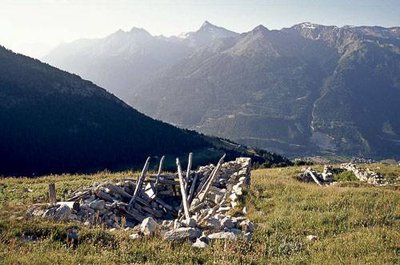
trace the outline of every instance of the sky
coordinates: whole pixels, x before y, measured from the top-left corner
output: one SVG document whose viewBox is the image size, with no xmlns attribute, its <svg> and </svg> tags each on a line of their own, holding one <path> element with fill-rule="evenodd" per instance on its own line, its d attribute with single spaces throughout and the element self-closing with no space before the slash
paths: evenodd
<svg viewBox="0 0 400 265">
<path fill-rule="evenodd" d="M 246 32 L 261 24 L 270 29 L 279 29 L 303 22 L 310 22 L 327 25 L 376 25 L 388 27 L 400 26 L 400 0 L 196 0 L 57 0 L 0 0 L 0 44 L 15 51 L 39 58 L 52 48 L 61 43 L 68 42 L 81 38 L 98 38 L 106 36 L 120 29 L 129 31 L 133 26 L 144 28 L 152 34 L 169 36 L 197 30 L 205 20 L 237 32 Z"/>
</svg>

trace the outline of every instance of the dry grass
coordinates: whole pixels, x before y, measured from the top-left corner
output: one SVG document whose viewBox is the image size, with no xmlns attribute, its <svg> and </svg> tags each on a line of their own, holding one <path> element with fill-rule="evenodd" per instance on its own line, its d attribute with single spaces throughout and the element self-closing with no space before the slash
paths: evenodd
<svg viewBox="0 0 400 265">
<path fill-rule="evenodd" d="M 267 169 L 252 171 L 252 185 L 244 202 L 249 212 L 249 217 L 258 225 L 252 242 L 216 242 L 212 247 L 202 250 L 192 248 L 187 244 L 175 244 L 164 242 L 159 238 L 137 241 L 128 240 L 129 232 L 121 231 L 110 232 L 100 227 L 95 229 L 79 227 L 80 242 L 76 248 L 67 245 L 65 238 L 66 230 L 74 224 L 64 223 L 54 223 L 41 220 L 27 220 L 22 218 L 25 209 L 34 202 L 43 202 L 47 200 L 47 184 L 51 180 L 56 182 L 57 192 L 61 197 L 66 197 L 69 191 L 96 181 L 132 176 L 132 172 L 113 174 L 105 172 L 88 176 L 69 175 L 61 176 L 52 176 L 35 179 L 17 179 L 13 178 L 0 180 L 0 264 L 138 264 L 286 264 L 393 264 L 400 263 L 400 193 L 397 187 L 374 187 L 353 182 L 322 188 L 310 183 L 300 183 L 292 177 L 301 169 L 297 167 Z M 397 176 L 398 170 L 384 165 L 379 165 L 383 172 Z M 313 234 L 319 237 L 316 241 L 308 241 L 305 236 Z M 24 188 L 31 188 L 33 192 L 27 192 Z"/>
</svg>

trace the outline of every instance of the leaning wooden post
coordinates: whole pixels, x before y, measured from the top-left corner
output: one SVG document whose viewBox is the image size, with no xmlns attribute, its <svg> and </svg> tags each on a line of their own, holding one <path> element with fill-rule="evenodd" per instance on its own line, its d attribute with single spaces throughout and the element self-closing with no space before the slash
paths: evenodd
<svg viewBox="0 0 400 265">
<path fill-rule="evenodd" d="M 204 199 L 214 181 L 217 174 L 217 173 L 222 165 L 223 162 L 226 155 L 225 153 L 220 159 L 217 164 L 214 171 L 213 171 L 211 176 L 210 176 L 208 181 L 205 186 L 204 191 L 201 191 L 199 194 L 199 202 L 202 202 Z"/>
<path fill-rule="evenodd" d="M 157 186 L 159 181 L 160 176 L 162 171 L 163 164 L 165 157 L 166 156 L 162 156 L 160 160 L 159 165 L 158 172 L 157 172 L 155 185 Z"/>
<path fill-rule="evenodd" d="M 134 193 L 129 203 L 128 207 L 129 209 L 134 202 L 135 202 L 136 198 L 139 194 L 141 190 L 142 185 L 149 167 L 150 157 L 148 157 L 142 170 L 141 174 L 138 179 Z"/>
<path fill-rule="evenodd" d="M 188 197 L 188 204 L 190 205 L 193 198 L 194 193 L 198 178 L 198 174 L 196 173 L 192 183 L 190 189 Z"/>
<path fill-rule="evenodd" d="M 188 190 L 188 186 L 190 175 L 190 173 L 192 165 L 193 154 L 194 153 L 190 152 L 188 158 L 188 164 L 186 173 L 186 177 L 185 187 L 186 193 Z"/>
<path fill-rule="evenodd" d="M 180 184 L 180 189 L 182 198 L 182 202 L 186 219 L 188 219 L 190 218 L 188 206 L 186 191 L 184 186 L 184 182 L 180 163 L 179 158 L 176 158 L 176 163 L 178 172 L 178 176 Z"/>
<path fill-rule="evenodd" d="M 52 204 L 52 206 L 56 204 L 57 203 L 56 196 L 55 183 L 50 183 L 48 187 L 49 189 L 49 202 L 51 206 Z"/>
</svg>

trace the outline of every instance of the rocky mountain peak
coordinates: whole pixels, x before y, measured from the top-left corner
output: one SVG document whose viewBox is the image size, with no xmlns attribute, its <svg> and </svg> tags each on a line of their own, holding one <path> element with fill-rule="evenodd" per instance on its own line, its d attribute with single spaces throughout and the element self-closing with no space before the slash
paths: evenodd
<svg viewBox="0 0 400 265">
<path fill-rule="evenodd" d="M 266 27 L 263 25 L 261 24 L 259 25 L 252 30 L 254 32 L 269 32 L 270 30 Z"/>
</svg>

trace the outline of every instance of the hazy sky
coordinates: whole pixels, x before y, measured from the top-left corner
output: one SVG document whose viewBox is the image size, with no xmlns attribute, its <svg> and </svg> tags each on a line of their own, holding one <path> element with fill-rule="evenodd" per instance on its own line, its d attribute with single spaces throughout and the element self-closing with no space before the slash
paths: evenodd
<svg viewBox="0 0 400 265">
<path fill-rule="evenodd" d="M 19 52 L 34 56 L 41 56 L 53 46 L 62 42 L 66 42 L 81 38 L 93 38 L 105 36 L 119 29 L 128 30 L 134 26 L 144 28 L 154 35 L 176 35 L 184 32 L 196 30 L 205 20 L 238 32 L 248 31 L 261 23 L 271 29 L 278 29 L 306 21 L 328 25 L 367 25 L 400 26 L 400 0 L 228 0 L 131 0 L 0 0 L 0 44 Z"/>
</svg>

